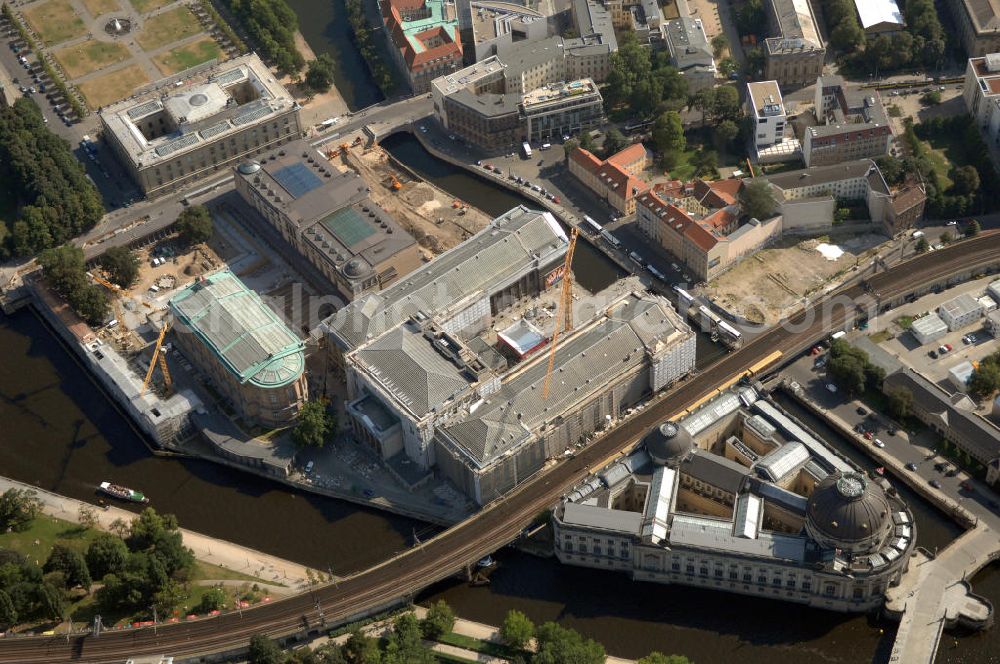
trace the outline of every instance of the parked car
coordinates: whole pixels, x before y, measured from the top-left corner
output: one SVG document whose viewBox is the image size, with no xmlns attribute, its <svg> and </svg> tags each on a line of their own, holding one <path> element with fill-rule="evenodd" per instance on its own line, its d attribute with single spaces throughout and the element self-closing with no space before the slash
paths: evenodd
<svg viewBox="0 0 1000 664">
<path fill-rule="evenodd" d="M 942 486 L 940 482 L 936 479 L 932 479 L 929 483 L 933 488 L 937 489 L 941 489 Z"/>
<path fill-rule="evenodd" d="M 832 393 L 836 393 L 837 391 L 837 386 L 832 383 L 827 383 L 825 387 L 828 391 Z"/>
<path fill-rule="evenodd" d="M 869 431 L 865 431 L 863 435 L 866 440 L 871 441 L 873 438 L 873 433 Z"/>
<path fill-rule="evenodd" d="M 861 416 L 865 416 L 868 414 L 866 410 L 863 407 L 859 406 L 856 409 L 856 413 Z"/>
<path fill-rule="evenodd" d="M 309 475 L 312 471 L 314 466 L 314 461 L 308 461 L 305 467 L 305 474 Z"/>
<path fill-rule="evenodd" d="M 933 359 L 937 359 L 938 358 L 938 354 L 936 350 L 933 349 L 928 352 L 929 357 Z"/>
<path fill-rule="evenodd" d="M 916 464 L 911 462 L 906 464 L 906 469 L 912 471 L 917 471 L 917 466 Z"/>
<path fill-rule="evenodd" d="M 884 448 L 885 446 L 884 442 L 877 438 L 873 440 L 874 445 L 879 448 Z"/>
</svg>

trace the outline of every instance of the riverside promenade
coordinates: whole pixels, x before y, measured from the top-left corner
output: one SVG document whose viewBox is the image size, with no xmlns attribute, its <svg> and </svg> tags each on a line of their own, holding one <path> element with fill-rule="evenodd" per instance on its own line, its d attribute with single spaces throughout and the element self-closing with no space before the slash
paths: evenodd
<svg viewBox="0 0 1000 664">
<path fill-rule="evenodd" d="M 319 573 L 302 565 L 233 543 L 181 528 L 184 544 L 191 549 L 198 560 L 256 577 L 266 582 L 286 585 L 286 594 L 294 594 L 307 590 L 309 586 L 308 574 L 320 577 Z M 87 505 L 93 508 L 101 530 L 111 530 L 111 524 L 118 518 L 130 523 L 137 515 L 130 511 L 113 506 L 106 508 L 56 494 L 8 478 L 0 477 L 0 494 L 11 488 L 34 490 L 42 503 L 42 511 L 49 516 L 75 523 L 80 523 L 80 506 Z"/>
</svg>

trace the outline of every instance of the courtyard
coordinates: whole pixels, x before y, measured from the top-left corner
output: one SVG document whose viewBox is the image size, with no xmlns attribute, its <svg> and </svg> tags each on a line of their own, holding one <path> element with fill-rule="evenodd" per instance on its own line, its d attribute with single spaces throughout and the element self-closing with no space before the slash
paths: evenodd
<svg viewBox="0 0 1000 664">
<path fill-rule="evenodd" d="M 79 89 L 92 110 L 115 102 L 156 81 L 211 61 L 223 61 L 228 57 L 225 49 L 213 37 L 211 19 L 195 5 L 189 5 L 178 0 L 38 0 L 23 4 L 20 10 L 27 23 L 45 45 L 65 75 L 67 82 Z"/>
</svg>

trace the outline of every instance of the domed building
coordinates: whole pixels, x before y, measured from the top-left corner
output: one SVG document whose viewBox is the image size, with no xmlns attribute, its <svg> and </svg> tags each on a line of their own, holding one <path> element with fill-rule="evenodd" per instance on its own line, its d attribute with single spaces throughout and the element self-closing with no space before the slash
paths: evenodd
<svg viewBox="0 0 1000 664">
<path fill-rule="evenodd" d="M 856 472 L 830 474 L 818 483 L 808 501 L 806 524 L 807 533 L 823 547 L 834 548 L 853 554 L 871 553 L 878 549 L 892 533 L 892 522 L 889 502 L 883 489 L 864 475 Z"/>
<path fill-rule="evenodd" d="M 691 436 L 686 429 L 672 422 L 665 422 L 655 428 L 644 438 L 643 443 L 650 457 L 655 464 L 676 467 L 689 454 L 694 447 L 694 443 Z"/>
</svg>

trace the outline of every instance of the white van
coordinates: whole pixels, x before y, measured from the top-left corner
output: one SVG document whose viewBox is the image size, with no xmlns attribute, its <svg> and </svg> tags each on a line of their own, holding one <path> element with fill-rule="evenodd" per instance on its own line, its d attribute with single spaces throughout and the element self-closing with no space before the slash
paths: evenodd
<svg viewBox="0 0 1000 664">
<path fill-rule="evenodd" d="M 540 150 L 544 151 L 547 150 L 551 148 L 551 144 L 549 143 L 545 143 L 541 145 Z"/>
</svg>

